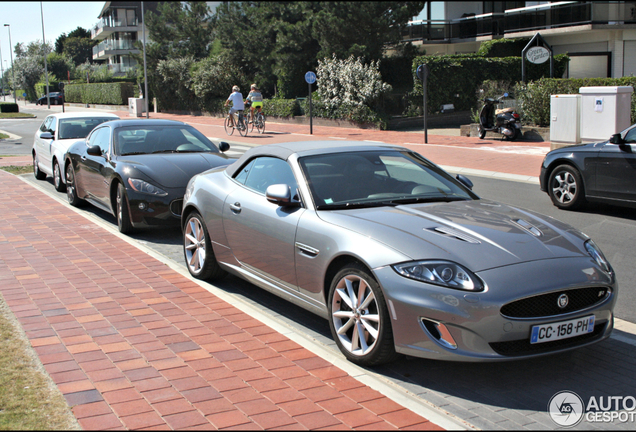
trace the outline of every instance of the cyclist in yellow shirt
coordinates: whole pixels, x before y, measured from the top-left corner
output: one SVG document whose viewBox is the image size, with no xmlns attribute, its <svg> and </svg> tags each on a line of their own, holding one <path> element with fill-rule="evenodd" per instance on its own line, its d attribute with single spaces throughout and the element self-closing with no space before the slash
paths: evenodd
<svg viewBox="0 0 636 432">
<path fill-rule="evenodd" d="M 250 111 L 250 116 L 249 123 L 253 123 L 254 113 L 254 109 L 258 107 L 258 112 L 262 111 L 263 102 L 263 98 L 261 93 L 259 89 L 257 88 L 256 84 L 251 84 L 250 91 L 246 99 L 246 102 L 249 101 L 251 102 Z"/>
</svg>

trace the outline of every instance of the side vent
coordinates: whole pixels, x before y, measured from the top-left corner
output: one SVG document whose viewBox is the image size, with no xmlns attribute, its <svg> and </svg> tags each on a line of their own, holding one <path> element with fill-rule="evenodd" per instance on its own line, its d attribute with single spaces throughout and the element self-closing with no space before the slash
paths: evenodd
<svg viewBox="0 0 636 432">
<path fill-rule="evenodd" d="M 522 219 L 517 219 L 519 220 L 510 220 L 509 222 L 513 225 L 527 232 L 536 237 L 540 237 L 543 235 L 542 231 L 530 223 Z"/>
<path fill-rule="evenodd" d="M 480 241 L 468 235 L 457 230 L 452 229 L 447 227 L 436 227 L 434 228 L 429 228 L 429 230 L 438 234 L 444 235 L 444 236 L 453 238 L 470 243 L 477 244 L 481 243 Z"/>
</svg>

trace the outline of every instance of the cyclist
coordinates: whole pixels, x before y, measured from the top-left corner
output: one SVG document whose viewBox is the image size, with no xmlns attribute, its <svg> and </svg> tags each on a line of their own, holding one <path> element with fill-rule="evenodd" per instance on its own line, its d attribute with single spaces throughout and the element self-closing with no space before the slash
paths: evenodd
<svg viewBox="0 0 636 432">
<path fill-rule="evenodd" d="M 232 93 L 225 102 L 224 106 L 228 106 L 230 102 L 232 102 L 232 106 L 229 111 L 230 117 L 230 122 L 232 127 L 235 127 L 234 115 L 236 112 L 244 110 L 244 104 L 242 96 L 240 92 L 240 88 L 236 85 L 232 87 Z"/>
<path fill-rule="evenodd" d="M 254 118 L 254 109 L 257 108 L 259 113 L 262 111 L 263 102 L 263 98 L 261 93 L 259 89 L 257 88 L 256 84 L 251 84 L 251 88 L 246 100 L 247 101 L 251 102 L 250 111 L 250 119 L 249 123 L 252 123 Z"/>
</svg>

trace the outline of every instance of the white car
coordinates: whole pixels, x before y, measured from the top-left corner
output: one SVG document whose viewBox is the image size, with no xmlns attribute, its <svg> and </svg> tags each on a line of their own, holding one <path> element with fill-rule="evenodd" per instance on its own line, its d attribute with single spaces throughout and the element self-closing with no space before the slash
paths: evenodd
<svg viewBox="0 0 636 432">
<path fill-rule="evenodd" d="M 39 180 L 43 180 L 48 176 L 53 176 L 56 191 L 65 192 L 66 183 L 59 164 L 64 162 L 64 156 L 68 148 L 74 143 L 85 138 L 96 126 L 107 121 L 119 119 L 117 115 L 106 113 L 72 112 L 74 113 L 58 113 L 47 116 L 42 124 L 35 134 L 32 152 L 34 176 Z"/>
</svg>

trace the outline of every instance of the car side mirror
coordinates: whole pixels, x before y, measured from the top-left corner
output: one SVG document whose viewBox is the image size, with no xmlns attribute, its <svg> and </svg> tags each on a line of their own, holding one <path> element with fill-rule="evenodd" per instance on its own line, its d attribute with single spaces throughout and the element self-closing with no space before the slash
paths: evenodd
<svg viewBox="0 0 636 432">
<path fill-rule="evenodd" d="M 465 176 L 460 174 L 459 173 L 456 177 L 457 180 L 459 181 L 471 191 L 474 186 L 471 180 Z"/>
<path fill-rule="evenodd" d="M 94 145 L 89 147 L 88 146 L 87 153 L 88 155 L 95 156 L 102 156 L 102 152 L 100 147 L 98 145 Z"/>
<path fill-rule="evenodd" d="M 220 142 L 219 146 L 219 150 L 222 152 L 225 152 L 229 150 L 230 149 L 230 145 L 226 142 Z"/>
<path fill-rule="evenodd" d="M 621 145 L 625 143 L 624 139 L 622 138 L 620 133 L 616 133 L 618 134 L 613 134 L 610 138 L 609 142 L 613 144 Z"/>
<path fill-rule="evenodd" d="M 47 131 L 48 132 L 42 132 L 40 135 L 40 139 L 44 139 L 46 140 L 51 139 L 55 138 L 54 137 L 52 133 Z"/>
<path fill-rule="evenodd" d="M 268 201 L 279 206 L 292 206 L 300 204 L 291 200 L 292 198 L 290 186 L 286 184 L 275 184 L 269 186 L 266 190 L 266 197 Z"/>
</svg>

